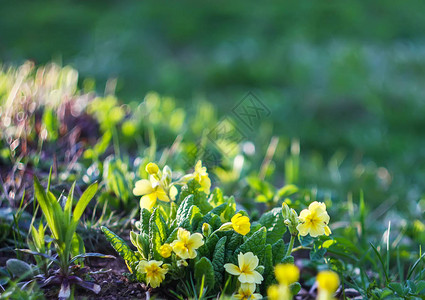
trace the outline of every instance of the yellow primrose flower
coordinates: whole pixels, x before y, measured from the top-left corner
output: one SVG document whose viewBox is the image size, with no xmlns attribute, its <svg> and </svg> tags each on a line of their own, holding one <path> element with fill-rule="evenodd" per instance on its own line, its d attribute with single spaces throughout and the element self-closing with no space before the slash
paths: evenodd
<svg viewBox="0 0 425 300">
<path fill-rule="evenodd" d="M 207 172 L 207 168 L 202 166 L 202 162 L 200 159 L 195 166 L 195 170 L 193 174 L 194 178 L 201 186 L 200 191 L 202 191 L 208 194 L 210 193 L 211 181 L 209 177 Z"/>
<path fill-rule="evenodd" d="M 194 169 L 194 173 L 188 174 L 182 177 L 181 181 L 185 183 L 192 179 L 196 180 L 200 185 L 201 187 L 198 189 L 208 194 L 210 193 L 211 181 L 209 177 L 207 172 L 207 168 L 202 166 L 202 162 L 200 159 L 196 164 Z"/>
<path fill-rule="evenodd" d="M 168 269 L 167 268 L 163 268 L 160 266 L 164 263 L 161 261 L 157 261 L 155 260 L 147 261 L 144 260 L 139 263 L 137 268 L 138 272 L 145 274 L 146 274 L 146 283 L 149 284 L 153 288 L 160 286 L 161 282 L 165 279 L 165 275 L 168 271 Z"/>
<path fill-rule="evenodd" d="M 166 258 L 170 257 L 173 250 L 174 249 L 170 246 L 172 245 L 165 243 L 167 244 L 162 245 L 159 250 L 160 255 L 165 258 Z"/>
<path fill-rule="evenodd" d="M 192 259 L 196 257 L 197 253 L 195 250 L 202 246 L 204 243 L 202 235 L 199 233 L 190 234 L 190 232 L 182 228 L 178 228 L 177 239 L 170 244 L 173 250 L 180 258 L 185 259 Z"/>
<path fill-rule="evenodd" d="M 274 272 L 279 285 L 273 285 L 268 288 L 268 295 L 269 299 L 274 300 L 288 300 L 293 299 L 290 290 L 290 285 L 297 281 L 299 278 L 299 269 L 295 265 L 289 264 L 278 264 L 275 268 Z"/>
<path fill-rule="evenodd" d="M 299 230 L 300 235 L 305 236 L 308 234 L 313 237 L 316 237 L 322 235 L 330 235 L 331 231 L 328 225 L 330 218 L 326 210 L 326 206 L 324 203 L 320 203 L 315 201 L 309 205 L 308 209 L 302 210 L 300 214 L 299 219 L 301 223 L 297 226 L 298 232 Z"/>
<path fill-rule="evenodd" d="M 267 295 L 269 300 L 292 300 L 293 298 L 288 285 L 281 285 L 283 284 L 278 285 L 274 284 L 274 285 L 269 286 L 267 290 Z"/>
<path fill-rule="evenodd" d="M 275 270 L 274 270 L 277 281 L 281 284 L 286 285 L 288 286 L 297 281 L 298 281 L 300 272 L 299 271 L 299 270 L 295 265 L 291 264 L 279 264 L 275 266 Z"/>
<path fill-rule="evenodd" d="M 243 235 L 245 235 L 250 232 L 250 221 L 248 217 L 243 215 L 239 213 L 236 213 L 231 219 L 232 226 L 234 230 L 235 231 L 240 234 Z"/>
<path fill-rule="evenodd" d="M 336 291 L 338 288 L 340 283 L 338 274 L 332 271 L 321 271 L 317 276 L 318 292 L 317 299 L 320 300 L 332 300 L 334 299 L 333 295 Z"/>
<path fill-rule="evenodd" d="M 263 298 L 261 294 L 255 293 L 255 289 L 256 287 L 254 283 L 241 283 L 237 293 L 232 296 L 232 299 L 241 300 L 258 300 Z"/>
<path fill-rule="evenodd" d="M 254 283 L 259 284 L 262 282 L 263 278 L 261 274 L 254 270 L 258 267 L 259 261 L 258 257 L 251 252 L 248 252 L 244 254 L 240 253 L 238 256 L 238 266 L 230 263 L 225 264 L 224 267 L 228 273 L 233 275 L 238 276 L 239 281 L 242 283 Z"/>
<path fill-rule="evenodd" d="M 151 162 L 146 165 L 146 172 L 151 175 L 157 174 L 159 171 L 159 167 L 154 163 Z"/>
<path fill-rule="evenodd" d="M 151 180 L 144 179 L 137 181 L 133 190 L 133 194 L 137 196 L 142 196 L 140 200 L 140 208 L 147 208 L 150 212 L 155 205 L 158 199 L 165 202 L 169 202 L 170 200 L 167 194 L 161 184 L 152 177 L 151 176 Z"/>
</svg>

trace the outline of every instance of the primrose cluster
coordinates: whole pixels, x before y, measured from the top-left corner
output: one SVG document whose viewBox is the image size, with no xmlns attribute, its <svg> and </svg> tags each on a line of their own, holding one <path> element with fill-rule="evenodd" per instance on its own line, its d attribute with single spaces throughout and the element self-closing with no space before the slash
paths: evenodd
<svg viewBox="0 0 425 300">
<path fill-rule="evenodd" d="M 140 220 L 135 223 L 137 231 L 131 231 L 129 238 L 138 251 L 133 251 L 121 238 L 107 228 L 102 226 L 102 230 L 115 249 L 124 259 L 132 275 L 136 280 L 154 288 L 166 285 L 169 293 L 176 295 L 195 296 L 225 294 L 237 299 L 260 299 L 268 293 L 270 299 L 289 299 L 300 290 L 299 271 L 291 255 L 296 237 L 309 235 L 313 238 L 331 234 L 328 224 L 330 219 L 325 204 L 314 201 L 298 215 L 294 209 L 290 209 L 286 203 L 263 214 L 258 221 L 253 222 L 244 210 L 237 211 L 234 197 L 224 196 L 220 189 L 216 187 L 211 193 L 211 182 L 206 168 L 198 160 L 193 172 L 176 178 L 170 168 L 166 165 L 162 170 L 154 163 L 148 163 L 145 168 L 150 178 L 137 181 L 133 193 L 140 197 Z M 289 228 L 290 242 L 285 244 L 284 234 Z"/>
</svg>

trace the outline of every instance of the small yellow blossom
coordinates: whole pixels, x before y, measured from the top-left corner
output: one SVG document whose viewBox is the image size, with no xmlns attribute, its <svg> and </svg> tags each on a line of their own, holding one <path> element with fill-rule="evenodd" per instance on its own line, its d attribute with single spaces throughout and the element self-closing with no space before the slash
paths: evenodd
<svg viewBox="0 0 425 300">
<path fill-rule="evenodd" d="M 182 182 L 187 182 L 192 179 L 196 180 L 200 185 L 201 186 L 199 190 L 204 192 L 209 195 L 211 186 L 211 181 L 207 172 L 207 168 L 202 166 L 202 161 L 200 160 L 196 163 L 195 167 L 194 172 L 190 174 L 186 175 L 182 178 Z"/>
<path fill-rule="evenodd" d="M 309 233 L 312 237 L 316 237 L 322 235 L 330 235 L 331 231 L 328 225 L 330 218 L 326 210 L 326 206 L 324 203 L 320 203 L 315 201 L 309 205 L 308 209 L 302 210 L 300 214 L 299 219 L 301 223 L 297 226 L 298 232 L 299 230 L 300 235 L 305 236 Z"/>
<path fill-rule="evenodd" d="M 289 264 L 280 264 L 275 266 L 275 274 L 276 278 L 280 285 L 273 285 L 268 288 L 268 296 L 270 300 L 288 300 L 293 299 L 290 290 L 290 285 L 298 281 L 299 277 L 299 269 L 295 265 Z"/>
<path fill-rule="evenodd" d="M 318 292 L 317 299 L 320 300 L 332 300 L 334 299 L 333 295 L 336 291 L 338 288 L 340 283 L 338 274 L 332 271 L 321 271 L 317 276 Z"/>
<path fill-rule="evenodd" d="M 207 168 L 202 166 L 202 162 L 200 159 L 195 166 L 195 170 L 193 174 L 194 177 L 197 182 L 201 185 L 201 189 L 199 189 L 207 194 L 209 194 L 210 193 L 211 181 L 209 177 L 207 172 Z"/>
<path fill-rule="evenodd" d="M 151 175 L 157 174 L 159 171 L 159 170 L 158 166 L 154 163 L 151 162 L 146 165 L 146 172 Z"/>
<path fill-rule="evenodd" d="M 225 264 L 224 267 L 228 273 L 233 275 L 238 276 L 239 281 L 242 283 L 253 283 L 260 284 L 263 279 L 262 275 L 258 271 L 254 270 L 258 267 L 259 261 L 258 257 L 251 252 L 248 252 L 244 254 L 240 253 L 238 256 L 238 266 L 230 263 Z"/>
<path fill-rule="evenodd" d="M 258 300 L 263 298 L 261 294 L 255 293 L 255 289 L 256 287 L 254 283 L 241 283 L 237 293 L 232 296 L 232 299 L 239 300 Z"/>
<path fill-rule="evenodd" d="M 167 268 L 163 268 L 160 266 L 164 263 L 161 261 L 155 261 L 157 260 L 146 261 L 144 260 L 139 263 L 137 268 L 138 272 L 143 273 L 141 274 L 146 274 L 146 283 L 149 284 L 153 288 L 160 286 L 161 282 L 165 279 L 165 275 L 168 271 L 168 269 Z"/>
<path fill-rule="evenodd" d="M 243 215 L 239 213 L 236 213 L 231 219 L 232 226 L 234 230 L 238 233 L 242 235 L 245 235 L 250 232 L 250 221 L 248 217 Z"/>
<path fill-rule="evenodd" d="M 274 285 L 269 286 L 267 290 L 267 295 L 269 300 L 291 300 L 293 299 L 289 286 L 285 285 L 278 285 L 274 284 Z"/>
<path fill-rule="evenodd" d="M 180 258 L 185 259 L 192 259 L 196 257 L 197 253 L 195 250 L 202 246 L 204 243 L 202 235 L 199 233 L 190 234 L 190 232 L 182 228 L 178 228 L 177 239 L 170 244 L 173 250 Z"/>
<path fill-rule="evenodd" d="M 158 199 L 165 202 L 169 202 L 170 200 L 166 192 L 163 187 L 158 181 L 151 177 L 151 180 L 144 179 L 137 181 L 133 190 L 133 194 L 137 196 L 142 196 L 140 200 L 140 207 L 145 208 L 150 211 L 155 205 Z"/>
<path fill-rule="evenodd" d="M 159 250 L 160 255 L 165 258 L 166 258 L 170 257 L 173 250 L 174 249 L 170 246 L 172 245 L 165 243 L 167 244 L 162 245 Z"/>
<path fill-rule="evenodd" d="M 299 271 L 299 270 L 295 265 L 291 264 L 279 264 L 275 266 L 275 274 L 276 278 L 279 283 L 284 285 L 288 285 L 288 286 L 297 281 L 298 281 L 300 272 Z"/>
</svg>

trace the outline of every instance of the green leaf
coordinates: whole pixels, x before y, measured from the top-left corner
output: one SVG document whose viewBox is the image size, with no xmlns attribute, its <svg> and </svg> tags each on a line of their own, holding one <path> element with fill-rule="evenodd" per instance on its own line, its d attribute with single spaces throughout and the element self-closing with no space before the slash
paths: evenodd
<svg viewBox="0 0 425 300">
<path fill-rule="evenodd" d="M 236 250 L 243 242 L 243 236 L 233 231 L 229 231 L 230 233 L 226 247 L 226 259 L 228 258 L 232 259 L 231 258 L 234 254 Z"/>
<path fill-rule="evenodd" d="M 287 227 L 284 223 L 284 219 L 282 215 L 282 208 L 275 208 L 270 211 L 262 215 L 258 222 L 259 223 L 267 228 L 267 243 L 272 244 L 276 242 L 281 239 L 282 239 L 283 235 L 286 231 Z"/>
<path fill-rule="evenodd" d="M 178 224 L 183 224 L 186 218 L 189 214 L 189 212 L 191 208 L 194 204 L 193 199 L 193 195 L 188 195 L 181 203 L 177 211 L 176 218 L 177 226 L 181 226 Z"/>
<path fill-rule="evenodd" d="M 222 286 L 223 280 L 224 269 L 225 259 L 225 246 L 227 239 L 227 237 L 222 237 L 217 243 L 214 250 L 212 262 L 213 268 L 214 268 L 215 278 L 216 285 L 219 287 Z"/>
<path fill-rule="evenodd" d="M 149 235 L 149 221 L 151 216 L 151 212 L 144 208 L 141 209 L 140 218 L 140 228 L 138 228 L 139 230 L 147 235 Z"/>
<path fill-rule="evenodd" d="M 74 256 L 85 253 L 85 250 L 84 243 L 81 237 L 75 232 L 74 233 L 71 245 L 71 255 Z M 79 262 L 80 264 L 84 262 L 81 259 Z"/>
<path fill-rule="evenodd" d="M 273 263 L 275 265 L 281 262 L 285 256 L 286 254 L 287 247 L 282 239 L 281 239 L 272 245 Z"/>
<path fill-rule="evenodd" d="M 192 179 L 186 185 L 182 187 L 179 199 L 185 199 L 190 195 L 194 196 L 193 197 L 193 204 L 199 207 L 202 213 L 202 214 L 206 214 L 208 212 L 213 208 L 207 199 L 207 195 L 203 192 L 199 191 L 200 186 L 201 187 L 197 181 Z"/>
<path fill-rule="evenodd" d="M 178 228 L 175 228 L 172 232 L 167 238 L 165 242 L 166 243 L 170 244 L 171 243 L 175 240 L 177 239 Z"/>
<path fill-rule="evenodd" d="M 209 200 L 208 200 L 210 204 L 214 207 L 216 207 L 220 205 L 225 204 L 224 197 L 223 198 L 223 193 L 220 188 L 216 187 L 211 194 Z"/>
<path fill-rule="evenodd" d="M 105 161 L 104 164 L 103 179 L 106 184 L 108 190 L 113 192 L 112 193 L 125 204 L 127 204 L 129 199 L 133 197 L 132 190 L 133 189 L 132 180 L 130 173 L 128 169 L 128 164 L 124 163 L 121 159 L 118 159 L 113 156 L 109 156 Z"/>
<path fill-rule="evenodd" d="M 34 186 L 35 198 L 36 198 L 45 217 L 48 225 L 54 237 L 58 238 L 59 234 L 59 233 L 55 225 L 55 223 L 53 217 L 53 210 L 50 202 L 50 198 L 48 198 L 44 190 L 36 176 L 34 176 Z"/>
<path fill-rule="evenodd" d="M 300 291 L 301 289 L 301 285 L 297 282 L 294 283 L 290 285 L 290 289 L 292 296 L 296 296 Z"/>
<path fill-rule="evenodd" d="M 274 283 L 275 279 L 274 272 L 273 258 L 272 249 L 272 245 L 268 244 L 265 247 L 264 260 L 264 264 L 263 262 L 264 267 L 264 271 L 263 276 L 264 280 L 261 286 L 261 293 L 266 295 L 267 287 Z"/>
<path fill-rule="evenodd" d="M 200 257 L 207 256 L 211 258 L 213 256 L 213 252 L 215 248 L 218 241 L 219 241 L 219 237 L 215 233 L 206 239 L 206 240 L 205 244 L 198 249 L 199 255 Z"/>
<path fill-rule="evenodd" d="M 242 252 L 244 254 L 248 252 L 251 252 L 259 258 L 260 262 L 262 262 L 264 257 L 264 252 L 266 241 L 267 232 L 265 227 L 262 227 L 257 231 L 250 237 L 240 246 L 238 248 L 235 252 L 235 256 Z"/>
<path fill-rule="evenodd" d="M 162 260 L 162 256 L 159 253 L 159 249 L 163 244 L 167 237 L 167 233 L 166 224 L 160 213 L 159 209 L 155 208 L 151 216 L 149 223 L 149 233 L 150 249 L 150 253 L 153 258 L 157 260 Z"/>
<path fill-rule="evenodd" d="M 211 261 L 207 258 L 206 257 L 202 257 L 195 265 L 195 266 L 194 274 L 199 286 L 200 284 L 203 276 L 205 278 L 204 283 L 208 289 L 209 290 L 210 290 L 214 289 L 215 281 L 215 275 L 213 265 Z"/>
<path fill-rule="evenodd" d="M 310 251 L 310 259 L 313 261 L 317 262 L 322 260 L 327 251 L 327 249 L 318 245 L 315 244 L 312 251 Z"/>
<path fill-rule="evenodd" d="M 394 283 L 389 283 L 388 286 L 390 289 L 394 291 L 397 295 L 401 297 L 405 296 L 404 288 L 403 288 L 402 284 L 397 282 L 392 282 Z"/>
<path fill-rule="evenodd" d="M 144 259 L 148 259 L 149 251 L 149 236 L 143 233 L 139 234 L 138 234 L 131 230 L 130 235 L 130 240 L 132 244 L 136 247 Z"/>
<path fill-rule="evenodd" d="M 74 191 L 76 183 L 75 180 L 71 187 L 69 191 L 66 203 L 64 208 L 64 212 L 66 217 L 68 221 L 68 223 L 71 219 L 72 206 L 73 202 Z"/>
<path fill-rule="evenodd" d="M 298 187 L 292 184 L 289 184 L 284 186 L 277 191 L 277 194 L 279 198 L 284 198 L 294 194 L 298 192 Z"/>
<path fill-rule="evenodd" d="M 96 193 L 98 186 L 98 182 L 91 184 L 85 191 L 82 195 L 74 209 L 73 214 L 73 220 L 76 224 L 79 221 L 84 211 L 89 203 Z"/>
<path fill-rule="evenodd" d="M 125 242 L 125 241 L 106 227 L 105 226 L 101 226 L 101 230 L 105 235 L 106 239 L 110 242 L 112 246 L 118 253 L 126 262 L 127 265 L 132 273 L 135 273 L 135 269 L 134 262 L 135 264 L 138 260 L 138 259 L 134 252 Z"/>
<path fill-rule="evenodd" d="M 79 259 L 90 257 L 107 258 L 111 259 L 115 259 L 115 257 L 111 255 L 107 255 L 98 253 L 84 253 L 75 256 L 70 260 L 70 264 L 71 263 Z"/>
</svg>

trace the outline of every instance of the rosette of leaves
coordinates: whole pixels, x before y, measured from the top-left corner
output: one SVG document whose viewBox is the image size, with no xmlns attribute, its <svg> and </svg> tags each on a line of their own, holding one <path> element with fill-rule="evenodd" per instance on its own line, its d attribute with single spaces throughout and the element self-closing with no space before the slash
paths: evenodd
<svg viewBox="0 0 425 300">
<path fill-rule="evenodd" d="M 38 179 L 34 175 L 34 187 L 35 197 L 40 207 L 49 230 L 51 234 L 51 243 L 54 251 L 50 251 L 50 242 L 46 247 L 45 242 L 45 228 L 41 223 L 38 229 L 32 227 L 29 242 L 30 249 L 20 249 L 18 250 L 42 258 L 36 260 L 40 273 L 34 276 L 29 282 L 35 281 L 39 282 L 41 287 L 52 285 L 60 285 L 59 299 L 68 299 L 71 295 L 71 289 L 75 284 L 92 291 L 96 293 L 100 292 L 100 286 L 94 283 L 86 281 L 80 277 L 83 275 L 76 266 L 72 266 L 76 263 L 82 264 L 82 260 L 88 257 L 115 258 L 114 256 L 100 254 L 98 253 L 85 253 L 84 244 L 80 236 L 76 232 L 78 224 L 87 206 L 97 191 L 97 183 L 90 185 L 84 192 L 73 209 L 74 190 L 75 182 L 62 205 L 50 190 L 50 175 L 47 190 L 44 190 Z M 59 266 L 53 269 L 52 265 Z M 18 265 L 15 262 L 13 266 Z"/>
<path fill-rule="evenodd" d="M 225 223 L 237 212 L 234 197 L 225 197 L 219 188 L 215 189 L 209 197 L 204 193 L 199 191 L 199 185 L 193 180 L 186 185 L 182 187 L 175 209 L 171 211 L 170 215 L 164 215 L 159 209 L 155 209 L 151 212 L 145 209 L 141 210 L 140 220 L 135 224 L 138 232 L 132 231 L 130 235 L 131 242 L 137 250 L 133 250 L 121 238 L 104 226 L 102 230 L 116 251 L 124 258 L 130 271 L 137 280 L 144 282 L 143 275 L 138 273 L 136 268 L 140 260 L 160 260 L 169 265 L 168 273 L 166 274 L 164 283 L 169 287 L 174 287 L 176 290 L 175 294 L 190 297 L 189 291 L 191 286 L 198 288 L 204 287 L 204 295 L 209 296 L 221 293 L 230 294 L 235 291 L 237 282 L 224 269 L 225 263 L 232 263 L 237 264 L 237 254 L 251 252 L 259 258 L 264 281 L 258 288 L 264 294 L 269 285 L 275 282 L 273 271 L 274 266 L 279 263 L 291 262 L 294 258 L 285 256 L 287 246 L 282 239 L 286 229 L 280 208 L 276 208 L 266 213 L 256 222 L 252 224 L 250 233 L 244 236 L 232 230 L 224 231 L 217 230 Z M 180 258 L 173 253 L 170 257 L 164 258 L 160 255 L 159 248 L 166 243 L 170 243 L 176 239 L 178 228 L 183 228 L 193 233 L 197 232 L 202 234 L 202 226 L 205 222 L 211 226 L 212 233 L 204 238 L 205 243 L 197 250 L 198 254 L 195 258 L 182 265 Z"/>
</svg>

